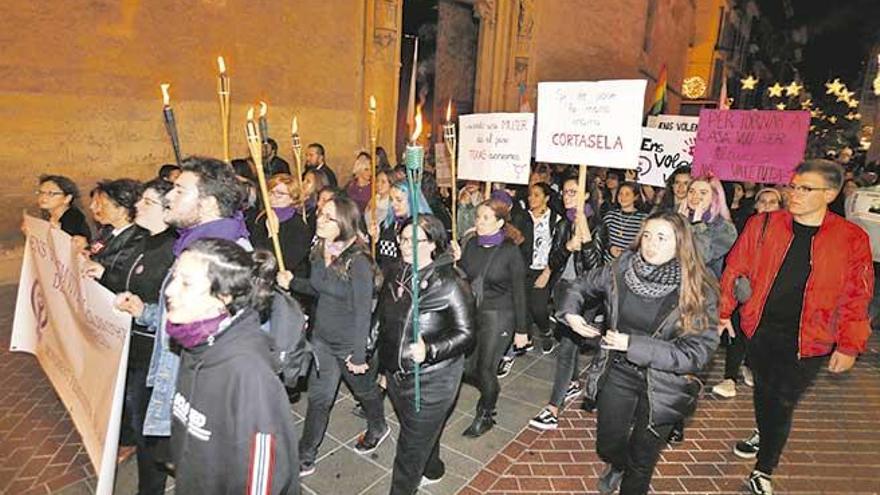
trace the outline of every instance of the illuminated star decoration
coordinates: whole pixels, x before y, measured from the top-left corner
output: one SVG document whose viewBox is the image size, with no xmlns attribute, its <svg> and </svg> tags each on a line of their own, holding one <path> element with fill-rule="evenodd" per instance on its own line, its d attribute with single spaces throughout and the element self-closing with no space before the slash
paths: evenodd
<svg viewBox="0 0 880 495">
<path fill-rule="evenodd" d="M 839 95 L 840 91 L 845 90 L 845 85 L 841 83 L 839 79 L 837 78 L 830 83 L 825 83 L 826 89 L 827 87 L 826 94 Z"/>
<path fill-rule="evenodd" d="M 858 113 L 849 112 L 845 117 L 849 120 L 857 120 L 861 119 L 861 115 L 862 114 Z"/>
<path fill-rule="evenodd" d="M 851 99 L 847 101 L 847 104 L 849 108 L 857 108 L 859 104 L 859 100 L 853 99 Z"/>
<path fill-rule="evenodd" d="M 741 89 L 746 90 L 753 90 L 756 88 L 756 84 L 760 81 L 751 74 L 746 78 L 740 80 L 741 84 Z"/>
<path fill-rule="evenodd" d="M 779 110 L 785 110 L 786 108 L 785 104 L 784 103 L 780 103 L 776 105 L 776 108 Z"/>
<path fill-rule="evenodd" d="M 790 97 L 797 96 L 803 88 L 797 81 L 793 81 L 785 88 L 786 96 Z"/>
<path fill-rule="evenodd" d="M 844 88 L 837 95 L 837 102 L 848 102 L 852 97 L 855 93 Z"/>
<path fill-rule="evenodd" d="M 801 102 L 801 108 L 804 110 L 808 109 L 812 107 L 812 100 L 808 98 L 808 99 L 805 100 Z"/>
<path fill-rule="evenodd" d="M 823 114 L 822 110 L 820 109 L 815 109 L 810 111 L 810 114 L 812 118 L 821 118 Z"/>
<path fill-rule="evenodd" d="M 783 94 L 784 87 L 779 84 L 779 82 L 775 82 L 774 85 L 768 88 L 769 96 L 772 97 L 782 97 L 782 92 Z"/>
<path fill-rule="evenodd" d="M 828 117 L 828 121 L 833 124 L 836 124 L 837 120 L 837 117 L 832 115 L 833 116 Z"/>
</svg>

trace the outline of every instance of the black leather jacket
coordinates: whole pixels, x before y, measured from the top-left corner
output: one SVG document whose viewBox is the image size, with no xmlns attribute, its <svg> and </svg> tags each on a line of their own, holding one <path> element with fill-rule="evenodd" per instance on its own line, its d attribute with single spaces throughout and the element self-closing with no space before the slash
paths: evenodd
<svg viewBox="0 0 880 495">
<path fill-rule="evenodd" d="M 469 285 L 457 272 L 449 255 L 443 255 L 421 272 L 419 330 L 427 348 L 426 359 L 421 366 L 422 373 L 446 367 L 469 351 L 474 339 L 474 300 Z M 413 366 L 409 346 L 412 342 L 412 313 L 408 282 L 402 297 L 405 302 L 392 304 L 393 298 L 397 296 L 401 271 L 410 267 L 400 264 L 390 271 L 380 293 L 377 307 L 378 319 L 378 347 L 380 363 L 385 371 L 412 374 Z"/>
<path fill-rule="evenodd" d="M 573 234 L 573 223 L 569 221 L 567 217 L 561 216 L 554 231 L 551 249 L 547 266 L 551 269 L 551 276 L 548 286 L 554 288 L 563 273 L 568 262 L 569 256 L 574 256 L 574 266 L 576 275 L 580 277 L 589 271 L 603 265 L 604 235 L 602 228 L 591 228 L 591 241 L 583 245 L 580 251 L 569 251 L 566 246 Z"/>
<path fill-rule="evenodd" d="M 703 384 L 695 375 L 706 367 L 718 345 L 718 292 L 704 288 L 706 319 L 703 326 L 687 334 L 683 333 L 679 322 L 680 310 L 677 303 L 671 308 L 665 308 L 664 316 L 657 328 L 649 329 L 650 335 L 630 335 L 628 350 L 624 354 L 627 361 L 645 370 L 648 385 L 649 419 L 648 428 L 655 433 L 654 426 L 675 423 L 693 412 Z M 639 307 L 619 307 L 620 291 L 626 290 L 623 274 L 629 258 L 638 254 L 628 251 L 612 262 L 578 279 L 568 288 L 558 306 L 556 317 L 563 322 L 566 314 L 581 314 L 583 308 L 593 300 L 604 300 L 610 328 L 616 328 L 620 313 L 624 311 L 639 311 Z M 608 371 L 612 355 L 602 348 L 594 357 L 587 370 L 585 381 L 586 400 L 594 405 Z"/>
</svg>

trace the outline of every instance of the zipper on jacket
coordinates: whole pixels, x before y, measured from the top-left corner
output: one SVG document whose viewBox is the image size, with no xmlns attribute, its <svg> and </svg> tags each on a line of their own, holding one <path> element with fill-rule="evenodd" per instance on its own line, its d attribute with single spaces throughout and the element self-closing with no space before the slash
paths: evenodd
<svg viewBox="0 0 880 495">
<path fill-rule="evenodd" d="M 126 278 L 125 289 L 126 293 L 130 291 L 129 286 L 130 288 L 130 281 L 134 271 L 138 265 L 138 264 L 144 257 L 145 253 L 141 253 L 135 260 L 132 264 L 129 270 Z"/>
</svg>

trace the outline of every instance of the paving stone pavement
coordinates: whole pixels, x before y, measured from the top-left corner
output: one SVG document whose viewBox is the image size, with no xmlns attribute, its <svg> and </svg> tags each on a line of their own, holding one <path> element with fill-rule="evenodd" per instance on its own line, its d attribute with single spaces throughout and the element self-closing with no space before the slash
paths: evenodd
<svg viewBox="0 0 880 495">
<path fill-rule="evenodd" d="M 471 420 L 478 395 L 474 387 L 463 385 L 457 404 L 441 440 L 441 456 L 448 468 L 443 480 L 419 493 L 433 495 L 491 493 L 595 493 L 596 477 L 602 466 L 594 452 L 595 417 L 573 404 L 561 415 L 559 430 L 544 433 L 524 426 L 548 398 L 556 355 L 541 356 L 538 351 L 517 359 L 511 374 L 503 380 L 496 427 L 478 440 L 460 436 Z M 868 352 L 849 376 L 835 378 L 823 372 L 800 406 L 791 438 L 776 478 L 778 493 L 880 493 L 880 396 L 880 338 L 873 337 Z M 0 291 L 0 493 L 84 495 L 94 493 L 94 473 L 70 419 L 33 357 L 7 352 L 16 286 L 1 286 Z M 734 441 L 748 434 L 753 425 L 750 390 L 740 385 L 736 399 L 720 400 L 705 393 L 694 418 L 689 423 L 686 442 L 665 451 L 653 482 L 654 493 L 745 493 L 742 480 L 752 465 L 735 457 L 730 450 Z M 385 410 L 394 434 L 373 454 L 363 457 L 352 450 L 357 436 L 364 427 L 364 421 L 352 415 L 353 400 L 343 384 L 332 414 L 327 436 L 320 450 L 316 474 L 303 480 L 303 493 L 325 495 L 388 494 L 398 426 L 389 402 Z M 136 467 L 132 460 L 119 467 L 115 494 L 136 494 Z M 707 382 L 712 385 L 720 378 L 724 352 L 719 352 Z M 304 398 L 291 407 L 300 427 L 305 409 Z"/>
</svg>

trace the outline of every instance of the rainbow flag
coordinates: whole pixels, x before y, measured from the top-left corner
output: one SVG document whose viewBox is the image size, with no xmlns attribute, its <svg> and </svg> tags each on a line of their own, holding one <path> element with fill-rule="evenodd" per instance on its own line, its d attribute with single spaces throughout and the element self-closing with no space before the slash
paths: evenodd
<svg viewBox="0 0 880 495">
<path fill-rule="evenodd" d="M 667 68 L 665 63 L 661 68 L 657 83 L 655 89 L 655 94 L 653 103 L 649 115 L 659 115 L 663 113 L 666 107 L 667 93 Z"/>
</svg>

